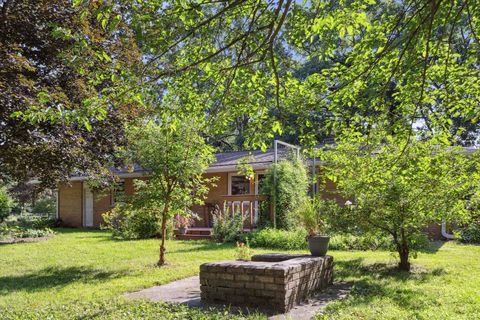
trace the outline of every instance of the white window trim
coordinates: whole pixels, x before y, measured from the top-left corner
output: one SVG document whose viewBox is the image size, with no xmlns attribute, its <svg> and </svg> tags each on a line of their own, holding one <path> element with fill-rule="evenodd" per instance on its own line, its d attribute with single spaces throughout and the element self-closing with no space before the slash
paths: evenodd
<svg viewBox="0 0 480 320">
<path fill-rule="evenodd" d="M 227 193 L 230 197 L 232 194 L 232 177 L 235 176 L 242 176 L 237 173 L 233 172 L 229 172 L 228 175 L 228 180 Z M 257 195 L 259 194 L 258 177 L 258 175 L 264 175 L 266 171 L 264 170 L 260 170 L 262 171 L 255 172 L 254 194 Z"/>
<path fill-rule="evenodd" d="M 228 195 L 231 196 L 232 194 L 232 177 L 237 176 L 241 177 L 244 176 L 235 172 L 231 172 L 229 173 L 228 174 Z"/>
</svg>

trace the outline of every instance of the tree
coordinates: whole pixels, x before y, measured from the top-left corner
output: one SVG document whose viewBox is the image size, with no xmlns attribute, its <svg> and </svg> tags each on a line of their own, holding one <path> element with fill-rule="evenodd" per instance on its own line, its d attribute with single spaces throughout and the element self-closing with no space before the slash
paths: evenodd
<svg viewBox="0 0 480 320">
<path fill-rule="evenodd" d="M 131 71 L 140 60 L 137 47 L 131 36 L 126 35 L 123 23 L 117 19 L 117 10 L 99 2 L 86 5 L 87 10 L 72 5 L 71 1 L 5 0 L 0 2 L 0 165 L 0 177 L 21 181 L 38 178 L 44 186 L 54 186 L 56 182 L 78 172 L 99 173 L 113 159 L 112 155 L 116 147 L 125 143 L 124 122 L 133 119 L 138 113 L 133 102 L 120 92 L 117 85 L 130 80 Z"/>
<path fill-rule="evenodd" d="M 203 177 L 203 174 L 213 160 L 212 148 L 206 144 L 192 121 L 188 120 L 183 120 L 179 122 L 159 123 L 149 122 L 140 127 L 131 128 L 129 132 L 129 150 L 130 158 L 152 173 L 147 180 L 137 180 L 135 186 L 137 192 L 127 200 L 137 210 L 148 210 L 154 213 L 161 223 L 161 240 L 158 266 L 165 265 L 165 246 L 167 222 L 177 215 L 188 216 L 188 208 L 194 203 L 201 204 L 208 189 L 207 184 L 211 181 Z"/>
<path fill-rule="evenodd" d="M 400 256 L 399 269 L 410 270 L 410 258 L 416 236 L 423 233 L 429 224 L 442 222 L 442 220 L 458 222 L 467 221 L 470 214 L 469 206 L 478 196 L 478 185 L 479 154 L 466 155 L 463 149 L 450 146 L 437 139 L 412 141 L 405 149 L 396 137 L 380 138 L 350 135 L 349 141 L 345 140 L 338 143 L 333 150 L 322 152 L 322 157 L 325 161 L 324 168 L 325 175 L 336 183 L 339 191 L 346 198 L 355 200 L 349 210 L 341 210 L 350 213 L 346 216 L 336 218 L 346 220 L 366 231 L 378 231 L 392 237 L 396 251 Z"/>
</svg>

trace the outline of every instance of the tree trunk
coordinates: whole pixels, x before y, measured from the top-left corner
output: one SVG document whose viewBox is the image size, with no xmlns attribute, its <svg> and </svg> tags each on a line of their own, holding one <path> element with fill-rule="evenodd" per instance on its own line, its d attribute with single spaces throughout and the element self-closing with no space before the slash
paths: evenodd
<svg viewBox="0 0 480 320">
<path fill-rule="evenodd" d="M 162 215 L 161 232 L 161 238 L 160 251 L 159 260 L 157 264 L 158 266 L 162 266 L 166 263 L 165 257 L 165 253 L 166 249 L 165 249 L 166 229 L 168 205 L 166 204 L 163 211 Z"/>
<path fill-rule="evenodd" d="M 397 244 L 397 249 L 399 254 L 400 260 L 399 265 L 399 269 L 405 271 L 410 271 L 409 253 L 409 249 L 408 242 L 405 235 L 405 231 L 402 227 L 401 234 L 401 243 Z"/>
</svg>

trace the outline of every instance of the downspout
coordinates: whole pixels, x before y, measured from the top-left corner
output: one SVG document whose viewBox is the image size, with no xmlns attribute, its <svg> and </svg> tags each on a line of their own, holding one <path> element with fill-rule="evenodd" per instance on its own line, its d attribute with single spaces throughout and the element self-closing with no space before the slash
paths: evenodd
<svg viewBox="0 0 480 320">
<path fill-rule="evenodd" d="M 60 213 L 59 209 L 60 211 L 59 202 L 59 190 L 58 188 L 55 192 L 56 204 L 56 208 L 55 217 L 57 221 L 60 217 Z"/>
<path fill-rule="evenodd" d="M 446 227 L 446 223 L 445 219 L 442 219 L 441 230 L 441 235 L 445 238 L 451 240 L 455 239 L 455 236 L 452 234 L 447 233 Z"/>
</svg>

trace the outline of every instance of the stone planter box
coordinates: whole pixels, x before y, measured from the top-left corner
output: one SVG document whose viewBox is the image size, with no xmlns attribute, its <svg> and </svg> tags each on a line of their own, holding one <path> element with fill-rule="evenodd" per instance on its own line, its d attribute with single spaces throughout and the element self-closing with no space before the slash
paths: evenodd
<svg viewBox="0 0 480 320">
<path fill-rule="evenodd" d="M 263 254 L 253 256 L 251 261 L 225 261 L 202 264 L 200 268 L 201 299 L 206 302 L 218 303 L 252 307 L 283 312 L 287 312 L 297 304 L 303 301 L 315 292 L 321 290 L 333 282 L 333 260 L 332 256 L 316 257 L 309 255 Z"/>
</svg>

